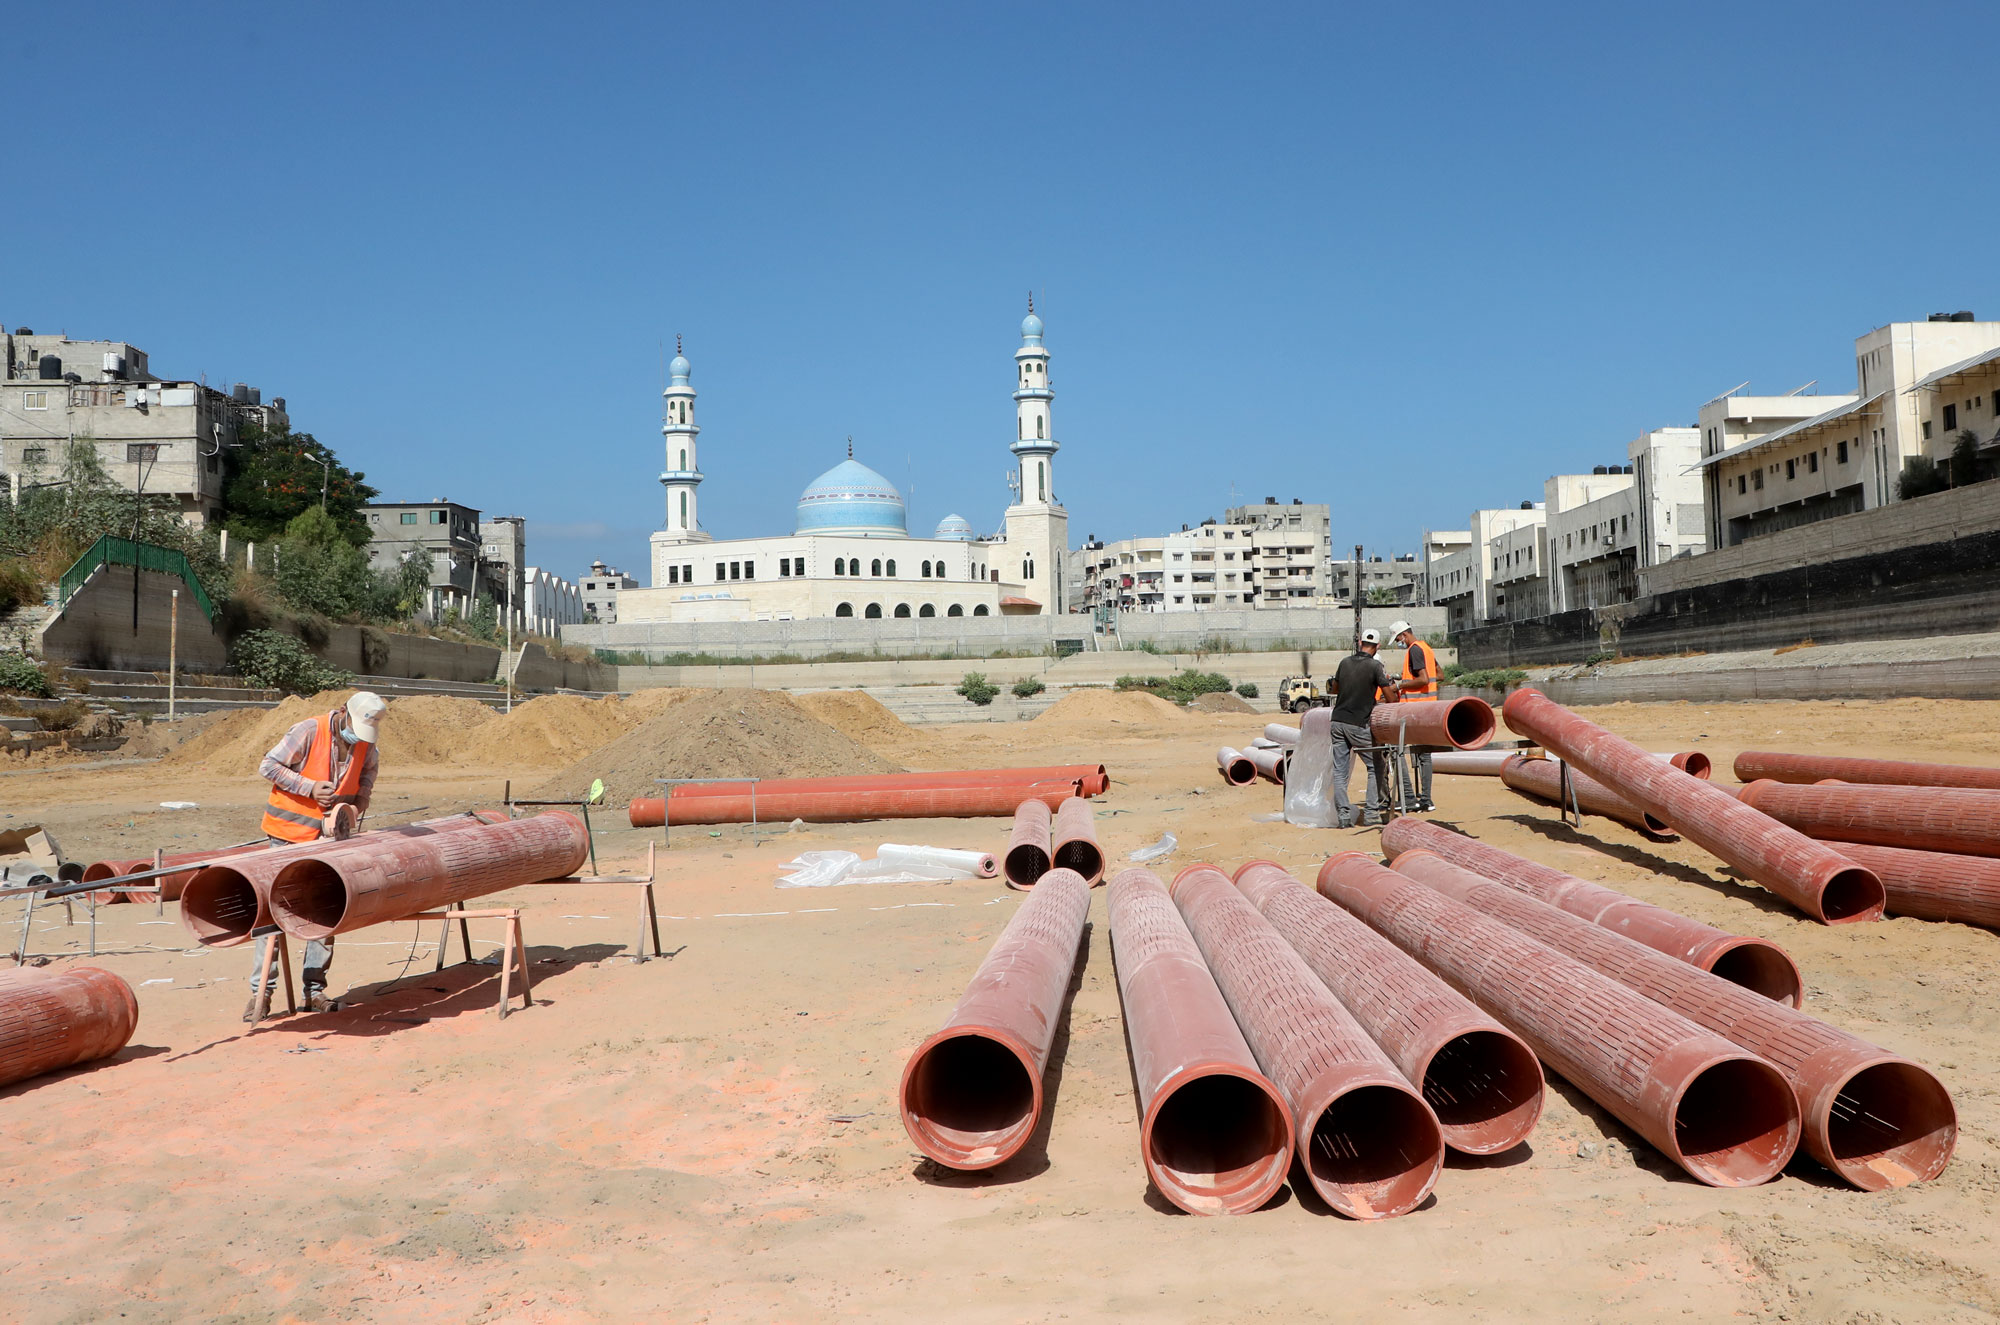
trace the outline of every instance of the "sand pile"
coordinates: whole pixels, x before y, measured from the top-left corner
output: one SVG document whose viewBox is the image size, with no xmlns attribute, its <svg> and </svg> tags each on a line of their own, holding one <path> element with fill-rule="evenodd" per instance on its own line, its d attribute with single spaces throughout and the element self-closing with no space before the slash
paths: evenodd
<svg viewBox="0 0 2000 1325">
<path fill-rule="evenodd" d="M 627 704 L 614 697 L 591 698 L 569 695 L 546 695 L 516 705 L 512 713 L 504 714 L 470 732 L 454 762 L 470 766 L 520 768 L 539 771 L 562 766 L 617 738 L 652 716 L 650 712 Z"/>
<path fill-rule="evenodd" d="M 902 722 L 894 713 L 871 696 L 861 691 L 826 691 L 795 696 L 798 705 L 812 716 L 886 757 L 902 760 L 922 758 L 931 753 L 934 742 Z"/>
<path fill-rule="evenodd" d="M 633 797 L 659 795 L 658 777 L 802 777 L 900 771 L 897 765 L 871 751 L 845 733 L 817 719 L 785 693 L 744 689 L 686 692 L 660 714 L 577 761 L 529 793 L 531 797 L 551 799 L 581 797 L 595 778 L 605 781 L 607 804 L 623 805 Z"/>
<path fill-rule="evenodd" d="M 1256 711 L 1253 707 L 1238 696 L 1229 691 L 1207 693 L 1196 697 L 1191 706 L 1193 709 L 1211 713 L 1252 713 Z"/>
<path fill-rule="evenodd" d="M 259 762 L 293 724 L 320 715 L 344 703 L 354 691 L 344 690 L 287 699 L 273 709 L 239 712 L 190 736 L 162 760 L 166 766 L 227 776 L 255 774 Z M 442 696 L 390 698 L 381 728 L 381 759 L 391 765 L 437 765 L 463 762 L 462 753 L 482 727 L 499 720 L 495 712 L 477 700 Z"/>
<path fill-rule="evenodd" d="M 135 728 L 126 742 L 117 752 L 118 758 L 153 758 L 165 756 L 199 734 L 226 721 L 243 716 L 240 712 L 232 710 L 219 710 L 177 717 L 173 722 L 158 719 Z"/>
<path fill-rule="evenodd" d="M 1150 693 L 1139 691 L 1120 692 L 1100 689 L 1083 689 L 1071 692 L 1031 721 L 1037 723 L 1104 722 L 1124 724 L 1165 725 L 1178 723 L 1185 715 L 1179 707 Z"/>
</svg>

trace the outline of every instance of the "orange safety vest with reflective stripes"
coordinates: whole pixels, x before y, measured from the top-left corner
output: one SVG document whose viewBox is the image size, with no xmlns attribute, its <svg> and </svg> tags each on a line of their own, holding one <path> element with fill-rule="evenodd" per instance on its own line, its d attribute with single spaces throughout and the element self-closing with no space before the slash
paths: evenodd
<svg viewBox="0 0 2000 1325">
<path fill-rule="evenodd" d="M 297 795 L 273 783 L 261 825 L 267 836 L 297 843 L 311 842 L 320 838 L 322 823 L 331 807 L 322 807 L 314 797 Z M 316 728 L 300 770 L 301 775 L 315 783 L 330 781 L 334 741 L 329 713 L 316 718 Z M 335 791 L 334 804 L 353 804 L 358 800 L 360 784 L 370 746 L 368 742 L 357 742 Z"/>
<path fill-rule="evenodd" d="M 1438 699 L 1437 667 L 1435 654 L 1425 642 L 1413 638 L 1404 655 L 1401 676 L 1402 680 L 1416 680 L 1419 674 L 1412 669 L 1412 656 L 1422 652 L 1426 685 L 1418 688 L 1378 687 L 1378 702 L 1415 701 L 1428 701 Z"/>
</svg>

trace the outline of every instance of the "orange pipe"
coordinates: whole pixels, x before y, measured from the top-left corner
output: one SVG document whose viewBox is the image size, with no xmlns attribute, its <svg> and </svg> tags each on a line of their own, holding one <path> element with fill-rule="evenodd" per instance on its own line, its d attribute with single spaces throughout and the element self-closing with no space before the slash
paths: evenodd
<svg viewBox="0 0 2000 1325">
<path fill-rule="evenodd" d="M 1054 868 L 1067 868 L 1081 875 L 1093 887 L 1102 882 L 1105 868 L 1104 854 L 1096 838 L 1092 808 L 1088 800 L 1072 797 L 1060 803 L 1053 816 L 1051 830 L 1051 858 Z"/>
<path fill-rule="evenodd" d="M 1450 700 L 1428 701 L 1403 701 L 1377 705 L 1371 713 L 1371 732 L 1377 743 L 1385 744 L 1397 743 L 1442 749 L 1473 750 L 1486 746 L 1496 732 L 1496 719 L 1490 705 L 1477 697 L 1466 696 Z"/>
<path fill-rule="evenodd" d="M 1104 764 L 1041 767 L 938 771 L 808 778 L 760 779 L 756 785 L 760 800 L 766 794 L 797 791 L 868 790 L 900 786 L 915 789 L 962 786 L 1027 785 L 1047 782 L 1080 784 L 1077 794 L 1087 797 L 1104 794 L 1108 786 L 1108 775 Z M 668 793 L 676 799 L 748 794 L 749 780 L 679 784 Z"/>
<path fill-rule="evenodd" d="M 123 892 L 101 891 L 88 894 L 98 905 L 132 902 L 177 901 L 185 885 L 200 871 L 190 869 L 179 873 L 160 876 L 150 881 L 154 887 L 144 892 Z M 80 881 L 88 883 L 105 881 L 157 868 L 151 858 L 94 861 L 85 867 Z M 168 867 L 185 863 L 194 864 L 270 849 L 273 843 L 258 843 L 212 850 L 163 854 L 157 867 Z"/>
<path fill-rule="evenodd" d="M 1077 795 L 1076 781 L 1043 785 L 1019 783 L 997 785 L 925 786 L 890 785 L 771 792 L 760 782 L 753 797 L 747 789 L 732 795 L 719 795 L 634 798 L 627 813 L 633 828 L 664 827 L 669 803 L 672 807 L 671 825 L 709 825 L 752 822 L 753 814 L 757 822 L 850 822 L 875 819 L 1009 817 L 1025 797 L 1053 806 Z"/>
<path fill-rule="evenodd" d="M 1814 783 L 1831 777 L 1845 782 L 2000 790 L 2000 768 L 1758 751 L 1745 751 L 1736 757 L 1733 768 L 1739 781 L 1745 783 L 1766 779 L 1783 783 Z"/>
<path fill-rule="evenodd" d="M 1018 890 L 1029 890 L 1053 868 L 1052 817 L 1050 806 L 1042 800 L 1031 799 L 1018 804 L 1008 844 L 1002 859 L 1004 876 L 1008 886 Z"/>
<path fill-rule="evenodd" d="M 117 1054 L 129 1041 L 137 1024 L 137 1000 L 126 981 L 109 971 L 89 966 L 53 971 L 22 969 L 0 973 L 0 1087 L 46 1073 Z"/>
<path fill-rule="evenodd" d="M 1589 813 L 1614 819 L 1657 839 L 1676 840 L 1679 835 L 1666 823 L 1572 766 L 1569 771 L 1578 808 Z M 1561 770 L 1555 760 L 1514 757 L 1504 762 L 1501 772 L 1502 782 L 1510 788 L 1540 800 L 1561 805 Z"/>
</svg>

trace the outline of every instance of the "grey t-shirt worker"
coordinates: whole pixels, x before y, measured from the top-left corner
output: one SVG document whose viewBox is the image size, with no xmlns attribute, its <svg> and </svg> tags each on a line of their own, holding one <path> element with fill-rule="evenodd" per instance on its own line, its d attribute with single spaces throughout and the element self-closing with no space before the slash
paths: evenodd
<svg viewBox="0 0 2000 1325">
<path fill-rule="evenodd" d="M 1339 822 L 1341 827 L 1353 826 L 1356 817 L 1347 790 L 1355 750 L 1376 745 L 1369 725 L 1378 690 L 1395 685 L 1376 655 L 1380 637 L 1372 630 L 1364 632 L 1359 650 L 1341 662 L 1329 684 L 1337 697 L 1330 714 L 1333 755 L 1332 789 Z M 1368 768 L 1366 810 L 1363 825 L 1379 825 L 1386 808 L 1386 760 L 1378 753 L 1364 756 Z"/>
</svg>

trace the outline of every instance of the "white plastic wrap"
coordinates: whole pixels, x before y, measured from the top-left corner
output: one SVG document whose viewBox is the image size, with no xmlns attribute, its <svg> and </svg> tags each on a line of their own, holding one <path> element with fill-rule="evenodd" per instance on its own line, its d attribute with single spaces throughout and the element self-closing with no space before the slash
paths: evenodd
<svg viewBox="0 0 2000 1325">
<path fill-rule="evenodd" d="M 822 887 L 880 883 L 948 882 L 973 877 L 967 871 L 945 866 L 925 865 L 878 859 L 865 861 L 855 852 L 833 850 L 805 852 L 781 868 L 790 871 L 779 878 L 776 885 L 781 888 Z"/>
<path fill-rule="evenodd" d="M 1331 708 L 1317 707 L 1304 714 L 1284 786 L 1284 817 L 1287 822 L 1300 826 L 1330 828 L 1338 826 L 1338 813 L 1332 793 L 1333 761 L 1331 734 Z"/>
<path fill-rule="evenodd" d="M 911 867 L 933 867 L 959 870 L 967 877 L 993 878 L 998 874 L 998 858 L 991 853 L 931 846 L 884 843 L 878 846 L 877 860 L 885 863 L 893 861 Z"/>
</svg>

